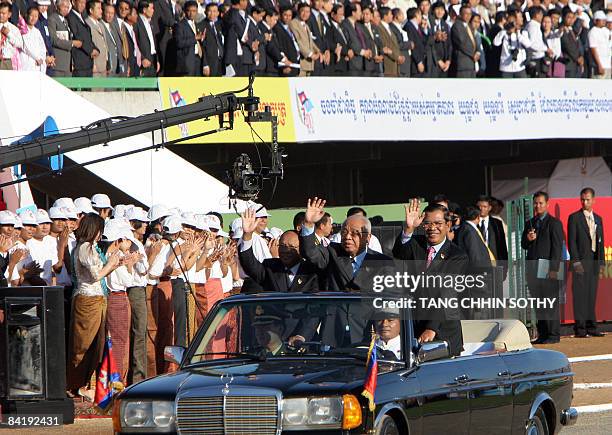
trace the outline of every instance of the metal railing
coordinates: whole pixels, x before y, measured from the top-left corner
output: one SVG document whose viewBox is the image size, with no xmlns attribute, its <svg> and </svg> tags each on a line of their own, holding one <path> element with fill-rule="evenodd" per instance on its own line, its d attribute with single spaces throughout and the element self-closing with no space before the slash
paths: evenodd
<svg viewBox="0 0 612 435">
<path fill-rule="evenodd" d="M 158 79 L 154 77 L 137 77 L 133 78 L 117 77 L 55 77 L 55 80 L 70 89 L 76 91 L 89 90 L 93 89 L 98 90 L 133 90 L 158 91 Z"/>
</svg>

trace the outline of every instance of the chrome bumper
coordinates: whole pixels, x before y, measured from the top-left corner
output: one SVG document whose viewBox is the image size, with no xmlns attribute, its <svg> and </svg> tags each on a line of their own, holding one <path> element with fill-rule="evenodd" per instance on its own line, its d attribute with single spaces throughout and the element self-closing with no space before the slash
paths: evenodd
<svg viewBox="0 0 612 435">
<path fill-rule="evenodd" d="M 574 408 L 569 408 L 567 409 L 566 409 L 561 412 L 560 421 L 563 426 L 570 426 L 575 424 L 577 420 L 578 416 L 578 411 Z"/>
</svg>

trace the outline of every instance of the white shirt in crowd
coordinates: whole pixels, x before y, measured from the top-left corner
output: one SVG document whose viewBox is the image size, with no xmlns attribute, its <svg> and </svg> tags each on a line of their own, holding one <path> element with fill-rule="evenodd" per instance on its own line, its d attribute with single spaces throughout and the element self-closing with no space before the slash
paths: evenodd
<svg viewBox="0 0 612 435">
<path fill-rule="evenodd" d="M 500 71 L 512 73 L 519 72 L 525 69 L 526 53 L 526 49 L 532 46 L 526 31 L 522 31 L 518 34 L 515 32 L 509 35 L 508 35 L 506 31 L 500 31 L 493 40 L 493 45 L 502 47 L 500 62 Z M 512 52 L 516 49 L 518 49 L 518 54 L 516 60 L 512 60 Z"/>
<path fill-rule="evenodd" d="M 105 278 L 107 287 L 110 292 L 125 292 L 127 288 L 132 286 L 133 280 L 133 274 L 129 272 L 126 266 L 120 266 L 112 272 Z M 119 253 L 121 258 L 125 255 L 121 252 Z"/>
<path fill-rule="evenodd" d="M 132 284 L 129 286 L 140 287 L 146 287 L 148 281 L 147 277 L 149 266 L 146 253 L 143 244 L 138 240 L 134 238 L 133 243 L 138 247 L 138 253 L 141 254 L 141 258 L 136 264 L 135 262 L 132 278 Z"/>
<path fill-rule="evenodd" d="M 591 28 L 588 34 L 589 46 L 596 49 L 600 62 L 605 69 L 612 69 L 612 58 L 611 39 L 610 31 L 605 26 L 600 28 L 596 27 Z M 595 70 L 598 65 L 594 62 Z"/>
<path fill-rule="evenodd" d="M 43 270 L 40 276 L 48 285 L 52 285 L 52 279 L 53 273 L 52 266 L 58 262 L 57 249 L 57 239 L 48 235 L 41 240 L 33 238 L 27 241 L 26 245 L 30 253 L 32 260 L 38 263 Z"/>
<path fill-rule="evenodd" d="M 0 23 L 0 31 L 5 27 L 9 27 L 9 33 L 2 47 L 0 58 L 3 59 L 12 59 L 18 51 L 15 50 L 23 48 L 23 40 L 19 29 L 10 22 Z"/>
<path fill-rule="evenodd" d="M 561 43 L 561 34 L 557 31 L 551 31 L 545 38 L 545 43 L 547 47 L 552 49 L 553 53 L 553 59 L 558 59 L 562 56 Z"/>
<path fill-rule="evenodd" d="M 150 22 L 148 18 L 141 14 L 140 17 L 142 20 L 149 39 L 151 50 L 151 55 L 156 55 L 155 42 L 153 35 Z"/>
<path fill-rule="evenodd" d="M 28 250 L 27 246 L 20 241 L 17 241 L 15 245 L 8 251 L 10 256 L 14 251 L 19 250 L 24 250 L 27 252 L 22 259 L 16 264 L 10 277 L 8 275 L 9 271 L 7 266 L 5 273 L 5 277 L 9 283 L 9 286 L 11 281 L 15 281 L 19 279 L 19 272 L 27 265 L 33 261 Z"/>
<path fill-rule="evenodd" d="M 532 54 L 532 60 L 541 59 L 545 56 L 547 48 L 548 48 L 544 42 L 540 23 L 534 20 L 532 20 L 527 24 L 526 28 L 529 39 L 531 43 L 530 49 Z"/>
<path fill-rule="evenodd" d="M 21 63 L 20 70 L 29 71 L 39 71 L 45 73 L 46 71 L 46 48 L 41 32 L 35 27 L 28 27 L 28 32 L 23 35 L 23 50 L 20 54 L 20 59 Z M 42 61 L 40 65 L 35 64 L 37 60 Z"/>
</svg>

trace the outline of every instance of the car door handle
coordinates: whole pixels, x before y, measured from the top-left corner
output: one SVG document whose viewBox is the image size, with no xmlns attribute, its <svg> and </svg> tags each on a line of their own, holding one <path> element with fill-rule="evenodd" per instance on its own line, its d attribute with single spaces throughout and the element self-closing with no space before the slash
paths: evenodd
<svg viewBox="0 0 612 435">
<path fill-rule="evenodd" d="M 465 383 L 469 380 L 469 376 L 465 374 L 463 374 L 456 377 L 455 376 L 455 381 L 459 383 Z"/>
<path fill-rule="evenodd" d="M 502 371 L 497 374 L 499 378 L 500 377 L 506 377 L 510 375 L 509 371 L 505 370 L 503 371 Z"/>
</svg>

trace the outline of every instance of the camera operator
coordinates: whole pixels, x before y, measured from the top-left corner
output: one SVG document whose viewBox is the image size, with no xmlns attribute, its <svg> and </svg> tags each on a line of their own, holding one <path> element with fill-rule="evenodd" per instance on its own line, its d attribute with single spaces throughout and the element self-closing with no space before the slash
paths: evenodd
<svg viewBox="0 0 612 435">
<path fill-rule="evenodd" d="M 519 11 L 515 11 L 508 14 L 508 18 L 507 22 L 504 26 L 504 30 L 498 33 L 493 41 L 493 45 L 502 47 L 500 62 L 500 70 L 503 78 L 526 78 L 527 76 L 525 69 L 526 55 L 526 49 L 531 47 L 531 42 L 526 32 L 522 30 L 523 22 L 523 14 Z"/>
<path fill-rule="evenodd" d="M 543 38 L 541 25 L 543 20 L 544 12 L 542 8 L 538 6 L 532 6 L 529 11 L 531 19 L 526 27 L 531 44 L 531 46 L 528 51 L 529 57 L 527 68 L 527 72 L 531 78 L 536 78 L 545 77 L 552 62 L 553 50 L 546 45 Z"/>
</svg>

